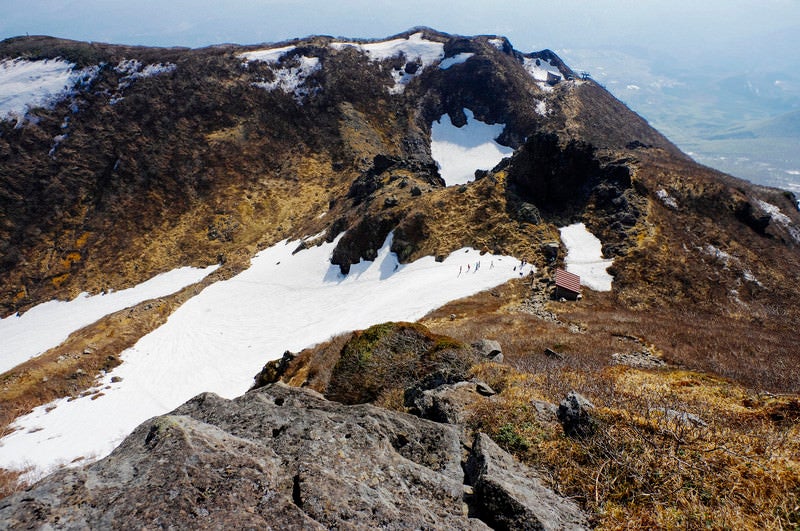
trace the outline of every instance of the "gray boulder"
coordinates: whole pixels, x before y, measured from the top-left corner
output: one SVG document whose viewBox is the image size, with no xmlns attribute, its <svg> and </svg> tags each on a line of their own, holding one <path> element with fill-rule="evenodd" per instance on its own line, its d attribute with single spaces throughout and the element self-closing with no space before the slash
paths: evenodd
<svg viewBox="0 0 800 531">
<path fill-rule="evenodd" d="M 662 412 L 666 420 L 670 421 L 676 424 L 698 427 L 707 427 L 707 423 L 698 416 L 692 413 L 668 408 L 657 408 L 650 411 L 658 411 Z"/>
<path fill-rule="evenodd" d="M 503 359 L 502 349 L 500 343 L 495 340 L 483 339 L 472 344 L 473 347 L 478 355 L 482 357 L 498 363 L 502 363 Z"/>
<path fill-rule="evenodd" d="M 557 420 L 558 406 L 552 403 L 535 399 L 530 401 L 533 407 L 537 418 L 540 422 L 548 422 Z"/>
<path fill-rule="evenodd" d="M 565 398 L 560 404 L 557 413 L 557 417 L 563 428 L 566 435 L 570 436 L 585 437 L 590 435 L 594 432 L 595 422 L 590 413 L 589 410 L 594 408 L 593 404 L 587 399 L 575 391 L 570 391 Z"/>
<path fill-rule="evenodd" d="M 277 383 L 261 387 L 231 401 L 209 393 L 199 395 L 169 414 L 143 422 L 110 456 L 84 467 L 60 470 L 27 490 L 0 501 L 0 522 L 11 528 L 129 529 L 133 528 L 290 529 L 407 529 L 411 528 L 486 529 L 486 522 L 519 522 L 520 515 L 536 514 L 539 521 L 553 528 L 573 519 L 573 505 L 562 500 L 565 514 L 536 512 L 541 496 L 554 501 L 558 497 L 545 489 L 526 491 L 526 485 L 536 485 L 531 472 L 485 438 L 474 446 L 469 482 L 476 487 L 474 496 L 467 485 L 461 428 L 367 405 L 347 406 L 323 399 L 318 393 Z M 494 513 L 513 509 L 512 516 Z"/>
<path fill-rule="evenodd" d="M 473 488 L 473 495 L 470 506 L 473 513 L 495 529 L 546 530 L 576 530 L 589 528 L 587 521 L 581 510 L 571 501 L 559 496 L 542 484 L 541 480 L 526 467 L 521 465 L 505 452 L 485 434 L 477 434 L 473 443 L 472 452 L 465 465 L 466 479 Z"/>
<path fill-rule="evenodd" d="M 478 381 L 461 381 L 453 384 L 445 384 L 432 389 L 426 389 L 412 395 L 406 406 L 416 415 L 432 421 L 453 424 L 460 424 L 464 422 L 466 406 L 483 397 L 487 397 L 496 394 L 486 383 Z"/>
</svg>

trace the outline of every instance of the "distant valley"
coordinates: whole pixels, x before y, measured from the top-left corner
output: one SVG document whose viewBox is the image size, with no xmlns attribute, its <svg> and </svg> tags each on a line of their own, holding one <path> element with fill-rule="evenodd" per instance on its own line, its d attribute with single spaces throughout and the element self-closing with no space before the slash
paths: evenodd
<svg viewBox="0 0 800 531">
<path fill-rule="evenodd" d="M 638 48 L 626 50 L 558 50 L 577 69 L 588 71 L 595 79 L 674 142 L 698 162 L 759 184 L 778 187 L 796 192 L 800 191 L 800 99 L 800 76 L 791 64 L 776 63 L 755 53 L 752 59 L 721 59 L 717 64 L 701 65 L 671 55 Z"/>
</svg>

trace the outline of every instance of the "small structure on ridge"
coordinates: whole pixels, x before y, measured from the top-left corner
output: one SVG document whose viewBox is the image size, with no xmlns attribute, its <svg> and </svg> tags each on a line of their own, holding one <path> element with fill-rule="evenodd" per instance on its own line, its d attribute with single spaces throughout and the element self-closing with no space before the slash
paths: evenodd
<svg viewBox="0 0 800 531">
<path fill-rule="evenodd" d="M 580 279 L 578 275 L 568 272 L 562 269 L 556 269 L 555 276 L 555 282 L 556 286 L 555 297 L 558 299 L 562 298 L 570 300 L 577 300 L 581 290 Z"/>
</svg>

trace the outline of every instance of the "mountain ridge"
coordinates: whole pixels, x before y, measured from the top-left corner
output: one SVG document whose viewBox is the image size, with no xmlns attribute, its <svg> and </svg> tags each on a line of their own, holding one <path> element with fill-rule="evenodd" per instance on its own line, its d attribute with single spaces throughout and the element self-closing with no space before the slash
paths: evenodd
<svg viewBox="0 0 800 531">
<path fill-rule="evenodd" d="M 235 278 L 259 252 L 291 240 L 300 254 L 324 243 L 332 246 L 329 274 L 341 279 L 388 250 L 398 258 L 395 267 L 433 256 L 439 264 L 455 251 L 466 248 L 516 257 L 536 266 L 539 273 L 448 305 L 424 318 L 434 331 L 463 341 L 506 336 L 509 364 L 474 368 L 500 388 L 501 403 L 511 404 L 536 386 L 520 368 L 531 366 L 547 381 L 549 370 L 571 382 L 592 380 L 621 384 L 634 373 L 607 368 L 619 348 L 631 350 L 628 357 L 666 360 L 665 380 L 686 367 L 725 377 L 752 390 L 792 393 L 798 383 L 793 325 L 800 317 L 795 301 L 800 293 L 800 213 L 793 194 L 748 183 L 697 164 L 591 79 L 580 79 L 549 50 L 522 54 L 498 36 L 461 37 L 417 28 L 383 40 L 356 40 L 317 36 L 267 45 L 156 49 L 34 38 L 11 39 L 0 43 L 0 65 L 7 69 L 60 58 L 91 73 L 55 102 L 0 121 L 0 306 L 6 319 L 51 299 L 122 289 L 179 266 L 220 264 L 213 277 L 155 302 L 146 302 L 79 330 L 64 344 L 4 374 L 0 398 L 10 405 L 2 423 L 58 397 L 104 400 L 95 382 L 122 361 L 120 354 L 215 281 Z M 448 186 L 433 158 L 431 128 L 436 119 L 464 127 L 469 120 L 505 125 L 497 141 L 515 153 L 463 185 Z M 585 291 L 578 305 L 551 299 L 553 269 L 566 266 L 559 228 L 580 221 L 600 240 L 614 278 L 611 293 Z M 537 440 L 524 425 L 536 426 L 530 417 L 508 429 L 500 417 L 481 416 L 476 424 L 522 456 Z M 628 414 L 606 390 L 594 389 L 618 420 Z M 690 385 L 716 389 L 716 380 L 689 375 Z M 746 394 L 759 416 L 774 405 Z M 537 352 L 548 349 L 556 360 L 542 365 Z M 386 404 L 400 409 L 395 390 L 385 396 Z M 314 364 L 292 368 L 302 375 L 314 370 Z M 584 507 L 594 504 L 584 490 Z"/>
</svg>

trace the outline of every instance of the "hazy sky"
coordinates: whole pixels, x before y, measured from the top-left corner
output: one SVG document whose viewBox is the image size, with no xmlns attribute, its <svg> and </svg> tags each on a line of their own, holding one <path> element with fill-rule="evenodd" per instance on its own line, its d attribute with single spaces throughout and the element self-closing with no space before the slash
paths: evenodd
<svg viewBox="0 0 800 531">
<path fill-rule="evenodd" d="M 417 25 L 425 25 L 448 32 L 469 35 L 482 33 L 503 34 L 520 50 L 636 46 L 658 50 L 669 49 L 702 57 L 712 54 L 733 55 L 746 52 L 755 45 L 760 53 L 797 55 L 797 48 L 784 49 L 786 45 L 795 43 L 800 30 L 800 0 L 630 0 L 490 1 L 347 0 L 0 0 L 0 38 L 27 34 L 44 34 L 68 38 L 119 43 L 195 47 L 225 42 L 247 43 L 270 42 L 314 34 L 355 37 L 381 37 L 400 32 Z"/>
</svg>

